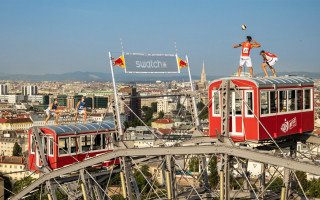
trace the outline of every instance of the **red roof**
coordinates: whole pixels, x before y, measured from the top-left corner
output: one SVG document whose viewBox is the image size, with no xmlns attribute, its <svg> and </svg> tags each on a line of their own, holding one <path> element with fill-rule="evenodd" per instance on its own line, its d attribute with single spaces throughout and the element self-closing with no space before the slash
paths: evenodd
<svg viewBox="0 0 320 200">
<path fill-rule="evenodd" d="M 24 160 L 25 161 L 23 157 L 15 156 L 0 156 L 0 163 L 4 163 L 19 164 L 24 164 Z"/>
<path fill-rule="evenodd" d="M 168 118 L 164 119 L 159 119 L 155 121 L 155 123 L 162 124 L 170 124 L 174 123 L 174 121 Z"/>
<path fill-rule="evenodd" d="M 30 116 L 30 114 L 17 114 L 17 118 L 29 118 Z"/>
<path fill-rule="evenodd" d="M 9 119 L 0 118 L 0 123 L 6 123 L 8 120 Z"/>
<path fill-rule="evenodd" d="M 170 129 L 164 129 L 160 128 L 157 130 L 163 134 L 163 135 L 168 134 L 175 132 L 174 130 Z"/>
<path fill-rule="evenodd" d="M 318 134 L 320 134 L 320 129 L 316 129 L 318 130 L 314 130 L 313 133 Z"/>
<path fill-rule="evenodd" d="M 28 122 L 32 123 L 32 120 L 29 118 L 10 118 L 8 119 L 0 118 L 0 123 L 24 123 Z"/>
</svg>

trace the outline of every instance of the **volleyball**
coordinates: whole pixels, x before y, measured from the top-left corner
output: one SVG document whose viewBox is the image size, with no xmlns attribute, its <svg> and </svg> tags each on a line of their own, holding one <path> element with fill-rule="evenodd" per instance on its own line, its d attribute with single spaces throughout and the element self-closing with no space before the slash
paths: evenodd
<svg viewBox="0 0 320 200">
<path fill-rule="evenodd" d="M 242 30 L 246 30 L 247 27 L 245 26 L 247 25 L 243 25 L 241 26 Z"/>
</svg>

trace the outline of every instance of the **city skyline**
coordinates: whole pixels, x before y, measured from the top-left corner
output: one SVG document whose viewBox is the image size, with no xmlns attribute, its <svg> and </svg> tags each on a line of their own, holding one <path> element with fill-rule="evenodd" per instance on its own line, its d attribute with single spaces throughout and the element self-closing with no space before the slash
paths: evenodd
<svg viewBox="0 0 320 200">
<path fill-rule="evenodd" d="M 262 72 L 261 66 L 262 59 L 258 54 L 261 49 L 278 54 L 279 60 L 276 67 L 276 71 L 285 72 L 300 71 L 319 72 L 317 60 L 317 47 L 320 43 L 318 36 L 320 31 L 320 26 L 317 20 L 320 16 L 317 10 L 320 4 L 318 1 L 270 1 L 266 2 L 246 1 L 216 2 L 210 1 L 195 2 L 169 1 L 154 2 L 144 1 L 125 1 L 121 4 L 117 2 L 104 2 L 100 1 L 88 2 L 74 0 L 66 2 L 45 2 L 29 1 L 1 2 L 0 23 L 2 27 L 2 31 L 0 54 L 0 66 L 4 73 L 15 74 L 41 74 L 54 73 L 58 74 L 77 71 L 110 72 L 110 68 L 107 58 L 107 51 L 121 52 L 120 37 L 123 41 L 124 51 L 129 52 L 154 53 L 176 53 L 174 44 L 176 41 L 179 57 L 189 56 L 192 74 L 201 74 L 203 59 L 207 75 L 229 75 L 237 70 L 240 53 L 240 49 L 232 49 L 232 46 L 245 40 L 245 35 L 250 35 L 263 46 L 252 51 L 254 73 Z M 247 25 L 247 30 L 241 31 L 241 24 Z"/>
</svg>

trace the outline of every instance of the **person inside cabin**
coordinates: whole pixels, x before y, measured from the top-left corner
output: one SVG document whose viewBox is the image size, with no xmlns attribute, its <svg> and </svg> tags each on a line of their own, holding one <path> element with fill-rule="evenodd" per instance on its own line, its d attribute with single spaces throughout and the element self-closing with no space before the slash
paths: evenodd
<svg viewBox="0 0 320 200">
<path fill-rule="evenodd" d="M 86 119 L 87 117 L 87 113 L 85 105 L 85 97 L 83 97 L 82 96 L 81 101 L 79 101 L 76 107 L 75 121 L 75 125 L 77 122 L 77 118 L 79 114 L 84 114 L 84 123 L 87 123 Z"/>
<path fill-rule="evenodd" d="M 51 103 L 47 109 L 45 111 L 47 115 L 47 117 L 44 124 L 45 127 L 47 123 L 50 118 L 50 114 L 51 115 L 55 116 L 55 126 L 57 126 L 58 125 L 59 111 L 57 110 L 58 102 L 57 98 L 55 98 L 53 103 Z"/>
<path fill-rule="evenodd" d="M 240 63 L 238 71 L 238 74 L 239 78 L 242 70 L 243 65 L 246 64 L 246 66 L 250 68 L 250 77 L 253 77 L 253 71 L 252 64 L 250 56 L 250 50 L 254 47 L 259 48 L 261 45 L 254 40 L 253 41 L 251 36 L 247 36 L 247 41 L 245 42 L 243 42 L 237 45 L 234 45 L 233 48 L 237 48 L 241 46 L 242 46 L 242 49 L 240 59 Z M 252 40 L 252 44 L 251 42 Z"/>
<path fill-rule="evenodd" d="M 269 67 L 272 72 L 274 77 L 278 77 L 277 76 L 275 72 L 274 67 L 273 67 L 278 60 L 277 56 L 276 55 L 269 52 L 265 52 L 263 49 L 260 53 L 260 54 L 263 58 L 263 61 L 262 68 L 265 74 L 265 77 L 268 77 L 268 74 L 266 70 L 266 66 L 270 66 Z"/>
</svg>

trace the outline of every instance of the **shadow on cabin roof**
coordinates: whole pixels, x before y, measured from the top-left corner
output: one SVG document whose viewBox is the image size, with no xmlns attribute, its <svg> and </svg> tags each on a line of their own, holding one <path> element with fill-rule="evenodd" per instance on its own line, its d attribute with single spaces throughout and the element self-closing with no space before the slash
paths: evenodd
<svg viewBox="0 0 320 200">
<path fill-rule="evenodd" d="M 214 82 L 220 81 L 223 80 L 244 80 L 252 82 L 259 88 L 272 87 L 275 85 L 279 86 L 280 87 L 299 86 L 312 86 L 314 85 L 314 81 L 312 79 L 304 77 L 294 76 L 283 76 L 281 77 L 257 77 L 253 78 L 247 77 L 228 77 L 215 80 L 213 80 L 210 84 Z"/>
<path fill-rule="evenodd" d="M 53 131 L 58 135 L 62 135 L 67 133 L 72 134 L 86 132 L 103 131 L 107 129 L 108 130 L 116 128 L 113 121 L 107 121 L 109 122 L 103 121 L 101 125 L 100 127 L 100 123 L 89 123 L 85 124 L 79 123 L 75 125 L 76 124 L 65 125 L 53 126 L 49 126 L 43 127 L 45 126 L 38 127 L 41 129 L 45 129 L 43 128 L 49 129 Z"/>
</svg>

